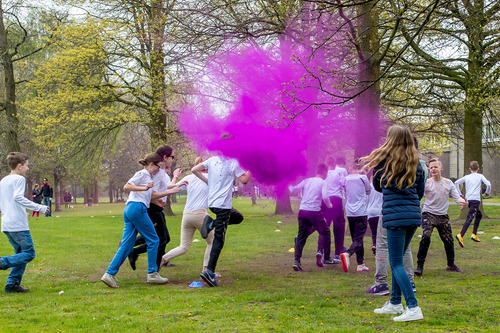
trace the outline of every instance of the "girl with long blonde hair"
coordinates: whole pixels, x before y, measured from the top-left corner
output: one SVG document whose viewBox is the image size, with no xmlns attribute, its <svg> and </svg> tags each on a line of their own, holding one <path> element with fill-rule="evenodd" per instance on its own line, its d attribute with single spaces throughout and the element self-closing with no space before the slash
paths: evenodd
<svg viewBox="0 0 500 333">
<path fill-rule="evenodd" d="M 383 227 L 387 229 L 387 238 L 390 264 L 392 272 L 392 284 L 391 299 L 381 308 L 373 310 L 376 314 L 402 314 L 392 319 L 396 321 L 409 321 L 423 319 L 423 315 L 415 297 L 411 283 L 403 265 L 403 256 L 410 243 L 415 232 L 421 221 L 420 200 L 423 196 L 425 187 L 425 180 L 424 171 L 419 163 L 418 155 L 411 132 L 408 128 L 400 125 L 393 125 L 388 130 L 386 140 L 382 146 L 374 150 L 369 156 L 361 158 L 365 164 L 364 169 L 373 169 L 373 185 L 375 189 L 383 194 L 383 204 L 382 209 Z M 405 298 L 407 307 L 405 310 L 401 303 L 401 293 Z"/>
</svg>

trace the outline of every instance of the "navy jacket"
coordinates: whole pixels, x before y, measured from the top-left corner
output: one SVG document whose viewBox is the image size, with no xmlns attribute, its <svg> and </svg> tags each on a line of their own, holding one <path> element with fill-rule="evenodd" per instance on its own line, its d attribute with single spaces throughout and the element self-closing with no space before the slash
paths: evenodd
<svg viewBox="0 0 500 333">
<path fill-rule="evenodd" d="M 421 165 L 417 163 L 416 182 L 410 187 L 405 189 L 405 185 L 400 189 L 397 188 L 397 181 L 393 180 L 387 187 L 387 179 L 384 177 L 380 183 L 381 178 L 384 173 L 385 161 L 376 166 L 373 171 L 374 173 L 373 182 L 374 188 L 379 192 L 383 193 L 383 203 L 382 207 L 383 223 L 384 228 L 392 229 L 402 227 L 415 227 L 421 224 L 421 216 L 420 199 L 423 197 L 425 188 L 425 180 L 424 171 Z"/>
</svg>

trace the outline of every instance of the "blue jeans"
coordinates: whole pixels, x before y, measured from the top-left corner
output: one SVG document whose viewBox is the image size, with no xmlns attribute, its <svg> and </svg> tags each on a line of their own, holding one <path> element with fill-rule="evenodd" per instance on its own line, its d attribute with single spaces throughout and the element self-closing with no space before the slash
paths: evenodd
<svg viewBox="0 0 500 333">
<path fill-rule="evenodd" d="M 412 308 L 418 306 L 418 304 L 413 291 L 410 280 L 404 268 L 403 259 L 404 254 L 409 245 L 412 238 L 416 230 L 416 227 L 407 227 L 409 228 L 387 229 L 387 238 L 390 264 L 392 272 L 392 285 L 391 298 L 390 302 L 393 304 L 401 304 L 401 292 L 404 295 L 407 307 Z"/>
<path fill-rule="evenodd" d="M 47 214 L 46 212 L 46 217 L 51 217 L 51 213 L 52 209 L 51 204 L 51 198 L 49 197 L 43 197 L 43 205 L 45 205 L 49 207 L 50 207 L 50 210 Z"/>
<path fill-rule="evenodd" d="M 147 246 L 148 268 L 148 273 L 152 273 L 158 271 L 158 267 L 156 263 L 157 251 L 159 243 L 159 240 L 152 222 L 148 215 L 146 206 L 142 203 L 138 202 L 128 202 L 123 212 L 124 222 L 124 227 L 122 240 L 119 248 L 108 268 L 106 272 L 114 276 L 133 249 L 138 232 L 145 238 Z"/>
<path fill-rule="evenodd" d="M 6 235 L 16 254 L 0 258 L 3 270 L 11 268 L 10 274 L 6 284 L 21 284 L 22 279 L 27 263 L 31 262 L 35 257 L 35 251 L 31 235 L 29 230 L 25 231 L 13 232 L 5 232 Z"/>
</svg>

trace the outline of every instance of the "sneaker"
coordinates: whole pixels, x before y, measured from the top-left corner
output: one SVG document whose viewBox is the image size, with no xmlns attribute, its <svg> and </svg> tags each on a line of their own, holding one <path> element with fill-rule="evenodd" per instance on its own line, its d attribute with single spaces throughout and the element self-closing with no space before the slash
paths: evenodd
<svg viewBox="0 0 500 333">
<path fill-rule="evenodd" d="M 300 261 L 296 260 L 295 259 L 292 267 L 295 271 L 302 271 L 302 269 Z"/>
<path fill-rule="evenodd" d="M 316 254 L 316 265 L 319 267 L 324 267 L 322 260 L 322 256 L 323 256 L 321 251 L 318 251 Z"/>
<path fill-rule="evenodd" d="M 200 277 L 211 287 L 215 287 L 218 286 L 215 278 L 215 274 L 211 271 L 208 269 L 200 273 Z"/>
<path fill-rule="evenodd" d="M 24 288 L 19 285 L 20 284 L 14 283 L 16 284 L 7 284 L 5 287 L 4 292 L 7 293 L 25 293 L 29 291 L 29 288 Z"/>
<path fill-rule="evenodd" d="M 108 273 L 103 273 L 105 274 L 101 277 L 101 281 L 105 283 L 107 285 L 112 288 L 118 288 L 118 286 L 116 283 L 115 276 Z"/>
<path fill-rule="evenodd" d="M 357 269 L 356 271 L 359 272 L 368 271 L 371 269 L 369 268 L 364 264 L 361 265 L 359 265 L 358 264 Z"/>
<path fill-rule="evenodd" d="M 372 251 L 375 256 L 376 254 L 376 247 L 374 244 L 372 247 Z"/>
<path fill-rule="evenodd" d="M 213 219 L 208 215 L 206 215 L 203 221 L 200 232 L 203 239 L 205 239 L 207 238 L 209 233 L 213 230 Z"/>
<path fill-rule="evenodd" d="M 421 320 L 423 319 L 423 315 L 420 307 L 416 307 L 410 308 L 406 308 L 402 315 L 393 318 L 393 321 L 400 322 L 413 321 L 417 320 Z"/>
<path fill-rule="evenodd" d="M 322 260 L 323 264 L 328 265 L 333 265 L 338 263 L 333 259 L 329 258 L 331 259 L 324 259 Z"/>
<path fill-rule="evenodd" d="M 375 309 L 374 312 L 374 313 L 379 314 L 400 314 L 404 312 L 404 309 L 401 303 L 396 305 L 391 303 L 389 302 L 391 301 L 387 301 L 382 308 Z"/>
<path fill-rule="evenodd" d="M 162 284 L 167 283 L 169 282 L 168 278 L 161 277 L 158 271 L 155 272 L 147 274 L 147 283 L 156 284 Z"/>
<path fill-rule="evenodd" d="M 348 271 L 349 266 L 350 262 L 349 255 L 348 253 L 343 253 L 340 255 L 340 259 L 342 263 L 342 267 L 343 271 L 347 273 Z"/>
<path fill-rule="evenodd" d="M 418 267 L 414 270 L 414 274 L 418 276 L 421 276 L 423 271 L 423 267 L 421 266 L 416 266 Z"/>
<path fill-rule="evenodd" d="M 334 259 L 334 264 L 340 264 L 341 262 L 340 257 L 339 255 L 335 255 L 333 261 Z"/>
<path fill-rule="evenodd" d="M 132 251 L 128 256 L 128 260 L 130 265 L 133 270 L 136 270 L 136 262 L 138 259 L 138 254 L 134 253 L 136 252 L 132 250 Z"/>
<path fill-rule="evenodd" d="M 476 242 L 480 242 L 480 241 L 477 235 L 473 233 L 471 236 L 471 240 L 475 241 Z"/>
<path fill-rule="evenodd" d="M 453 266 L 448 266 L 446 270 L 448 271 L 459 272 L 457 273 L 462 273 L 462 270 L 455 265 L 451 265 Z"/>
<path fill-rule="evenodd" d="M 456 237 L 457 240 L 459 245 L 463 248 L 464 247 L 463 238 L 461 234 L 457 234 Z"/>
<path fill-rule="evenodd" d="M 414 293 L 417 292 L 416 286 L 414 282 L 411 282 L 412 289 Z"/>
<path fill-rule="evenodd" d="M 381 296 L 390 294 L 390 291 L 387 284 L 382 284 L 380 285 L 375 285 L 366 291 L 367 293 L 371 293 L 375 295 L 381 295 Z"/>
</svg>

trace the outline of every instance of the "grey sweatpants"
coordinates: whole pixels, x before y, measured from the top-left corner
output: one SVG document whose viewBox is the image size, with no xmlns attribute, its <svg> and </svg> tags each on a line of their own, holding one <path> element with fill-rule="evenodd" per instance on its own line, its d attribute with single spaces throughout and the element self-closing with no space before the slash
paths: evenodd
<svg viewBox="0 0 500 333">
<path fill-rule="evenodd" d="M 387 238 L 387 229 L 382 227 L 382 216 L 379 217 L 377 230 L 376 249 L 376 258 L 375 285 L 387 284 L 388 268 L 390 266 L 389 262 L 389 258 Z M 404 268 L 409 278 L 412 283 L 414 282 L 414 271 L 413 260 L 411 250 L 409 245 L 403 257 L 403 262 Z"/>
</svg>

